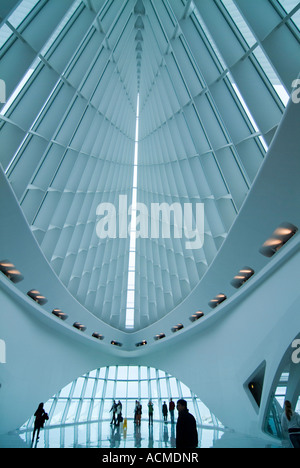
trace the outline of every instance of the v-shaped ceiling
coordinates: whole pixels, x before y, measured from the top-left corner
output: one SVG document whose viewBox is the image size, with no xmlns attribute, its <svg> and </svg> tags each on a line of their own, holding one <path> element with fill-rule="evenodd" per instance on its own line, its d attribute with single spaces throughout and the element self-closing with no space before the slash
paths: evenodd
<svg viewBox="0 0 300 468">
<path fill-rule="evenodd" d="M 283 107 L 277 105 L 270 89 L 261 91 L 260 102 L 267 101 L 270 113 L 258 107 L 247 91 L 243 66 L 249 69 L 249 79 L 262 80 L 262 74 L 253 58 L 245 54 L 245 42 L 220 1 L 150 0 L 88 0 L 79 3 L 75 12 L 37 66 L 27 87 L 27 106 L 24 114 L 25 101 L 13 109 L 10 118 L 26 129 L 26 140 L 16 138 L 10 149 L 6 146 L 8 160 L 15 158 L 7 173 L 34 234 L 53 269 L 75 298 L 98 318 L 124 331 L 128 283 L 130 239 L 99 239 L 96 234 L 97 206 L 101 203 L 111 203 L 118 207 L 119 195 L 127 195 L 129 205 L 132 197 L 137 94 L 140 95 L 139 166 L 137 201 L 150 207 L 152 203 L 205 203 L 205 241 L 202 249 L 186 250 L 185 239 L 137 239 L 136 249 L 135 312 L 135 330 L 146 327 L 166 315 L 185 299 L 201 279 L 214 259 L 236 217 L 266 153 L 259 139 L 262 134 L 269 143 L 282 115 Z M 234 89 L 235 84 L 245 92 L 244 97 L 258 125 L 260 133 L 252 125 Z M 51 0 L 46 8 L 58 17 L 57 1 Z M 37 33 L 34 46 L 28 30 L 28 41 L 35 50 L 40 50 Z M 228 70 L 224 69 L 214 49 L 217 45 Z M 217 44 L 212 44 L 206 25 L 214 37 Z M 223 29 L 227 40 L 222 42 L 219 32 Z M 42 30 L 44 19 L 40 17 L 39 24 Z M 68 0 L 69 7 L 76 4 Z"/>
</svg>

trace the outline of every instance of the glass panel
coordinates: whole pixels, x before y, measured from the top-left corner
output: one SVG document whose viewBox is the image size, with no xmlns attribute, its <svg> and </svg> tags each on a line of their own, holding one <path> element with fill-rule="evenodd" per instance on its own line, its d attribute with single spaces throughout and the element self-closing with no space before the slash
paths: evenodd
<svg viewBox="0 0 300 468">
<path fill-rule="evenodd" d="M 110 367 L 109 370 L 108 379 L 115 379 L 116 375 L 116 367 Z"/>
<path fill-rule="evenodd" d="M 128 376 L 128 367 L 122 366 L 124 367 L 119 367 L 118 370 L 118 380 L 127 380 Z"/>
<path fill-rule="evenodd" d="M 103 393 L 104 381 L 102 380 L 98 380 L 97 384 L 96 395 L 95 393 L 95 398 L 101 398 L 103 397 Z"/>
<path fill-rule="evenodd" d="M 128 380 L 137 380 L 138 378 L 138 367 L 129 367 Z"/>
<path fill-rule="evenodd" d="M 156 380 L 152 380 L 151 383 L 151 391 L 152 399 L 156 398 L 158 397 L 157 386 L 157 382 Z"/>
<path fill-rule="evenodd" d="M 60 398 L 64 398 L 64 397 L 68 398 L 72 387 L 73 383 L 68 384 L 64 389 L 62 389 L 59 395 Z"/>
<path fill-rule="evenodd" d="M 177 382 L 175 378 L 170 378 L 169 383 L 170 381 L 171 395 L 173 399 L 178 398 L 179 398 L 179 394 L 177 384 Z"/>
<path fill-rule="evenodd" d="M 161 398 L 165 398 L 164 399 L 168 398 L 168 393 L 166 380 L 165 379 L 161 379 L 160 382 Z"/>
<path fill-rule="evenodd" d="M 113 381 L 108 381 L 107 384 L 106 393 L 105 397 L 109 399 L 112 399 L 113 398 L 113 394 L 115 382 Z"/>
<path fill-rule="evenodd" d="M 57 425 L 61 424 L 63 415 L 66 405 L 67 401 L 63 399 L 59 400 L 58 399 L 56 406 L 54 414 L 50 421 L 51 425 Z"/>
<path fill-rule="evenodd" d="M 93 420 L 99 420 L 100 418 L 100 409 L 101 401 L 99 400 L 95 400 L 94 403 L 91 418 Z"/>
<path fill-rule="evenodd" d="M 149 398 L 148 389 L 148 381 L 141 381 L 141 396 L 144 398 Z"/>
<path fill-rule="evenodd" d="M 83 401 L 82 407 L 80 413 L 79 422 L 83 422 L 88 420 L 88 415 L 91 403 L 91 400 L 86 400 L 88 401 Z"/>
<path fill-rule="evenodd" d="M 139 398 L 138 389 L 138 382 L 136 381 L 129 381 L 128 384 L 128 398 L 133 398 L 137 399 Z"/>
<path fill-rule="evenodd" d="M 181 382 L 180 383 L 182 391 L 182 393 L 185 399 L 186 399 L 191 397 L 191 392 L 189 388 Z"/>
<path fill-rule="evenodd" d="M 148 371 L 147 367 L 141 367 L 140 370 L 140 377 L 143 381 L 143 379 L 147 380 L 148 378 Z"/>
<path fill-rule="evenodd" d="M 79 378 L 76 383 L 75 390 L 74 388 L 73 398 L 80 398 L 81 396 L 82 391 L 85 380 L 84 378 Z"/>
<path fill-rule="evenodd" d="M 93 393 L 94 387 L 96 383 L 95 379 L 89 379 L 87 380 L 87 384 L 83 397 L 86 398 L 91 398 Z"/>
<path fill-rule="evenodd" d="M 75 401 L 71 401 L 71 402 L 68 412 L 66 420 L 67 425 L 75 422 L 76 414 L 78 409 L 79 401 L 73 400 Z"/>
<path fill-rule="evenodd" d="M 127 381 L 118 381 L 116 385 L 116 399 L 122 399 L 126 398 L 127 394 Z"/>
</svg>

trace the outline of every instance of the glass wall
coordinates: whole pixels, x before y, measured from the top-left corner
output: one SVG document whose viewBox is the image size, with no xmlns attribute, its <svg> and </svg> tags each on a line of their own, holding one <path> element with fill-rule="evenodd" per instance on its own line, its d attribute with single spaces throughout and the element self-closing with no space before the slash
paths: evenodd
<svg viewBox="0 0 300 468">
<path fill-rule="evenodd" d="M 198 425 L 199 447 L 211 447 L 223 436 L 225 428 L 195 394 L 181 382 L 167 373 L 157 369 L 145 367 L 114 366 L 95 370 L 77 379 L 64 388 L 44 405 L 46 411 L 49 415 L 49 419 L 40 435 L 39 447 L 52 448 L 73 448 L 77 447 L 110 448 L 176 448 L 176 425 L 171 423 L 170 413 L 168 416 L 168 424 L 163 423 L 162 406 L 165 401 L 169 407 L 171 397 L 175 402 L 180 398 L 187 399 L 189 411 L 195 416 Z M 122 402 L 122 416 L 127 419 L 127 427 L 116 427 L 110 424 L 112 417 L 111 409 L 113 400 Z M 19 429 L 20 438 L 30 446 L 34 422 L 34 416 Z M 136 400 L 140 401 L 143 409 L 141 426 L 135 426 L 134 421 L 134 409 Z M 154 405 L 154 425 L 148 425 L 148 403 L 150 398 Z M 177 410 L 175 410 L 175 424 L 177 419 Z"/>
<path fill-rule="evenodd" d="M 189 410 L 195 417 L 199 425 L 211 426 L 222 428 L 221 424 L 195 394 L 181 382 L 164 372 L 153 368 L 141 367 L 121 367 L 117 366 L 95 370 L 79 378 L 67 386 L 45 404 L 45 408 L 49 415 L 47 426 L 68 425 L 79 423 L 99 421 L 110 421 L 112 417 L 111 409 L 113 400 L 121 401 L 123 417 L 130 421 L 134 419 L 134 411 L 136 399 L 141 402 L 143 410 L 142 419 L 148 421 L 148 401 L 152 401 L 154 405 L 154 420 L 159 421 L 163 420 L 162 411 L 162 406 L 165 400 L 168 406 L 171 397 L 175 402 L 180 398 L 187 400 Z M 27 430 L 33 427 L 33 417 L 21 429 Z"/>
</svg>

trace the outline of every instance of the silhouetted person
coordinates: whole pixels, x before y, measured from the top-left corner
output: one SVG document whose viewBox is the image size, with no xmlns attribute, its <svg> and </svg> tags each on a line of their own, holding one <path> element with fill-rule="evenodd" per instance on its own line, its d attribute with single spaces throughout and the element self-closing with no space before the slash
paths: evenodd
<svg viewBox="0 0 300 468">
<path fill-rule="evenodd" d="M 116 426 L 121 426 L 119 425 L 123 422 L 122 409 L 122 404 L 120 400 L 119 401 L 117 405 L 117 411 Z"/>
<path fill-rule="evenodd" d="M 110 412 L 112 412 L 113 413 L 112 418 L 110 425 L 116 424 L 116 417 L 117 409 L 117 405 L 114 399 L 113 402 Z"/>
<path fill-rule="evenodd" d="M 171 398 L 169 405 L 169 410 L 171 419 L 171 423 L 174 424 L 175 420 L 174 415 L 175 408 L 175 404 Z"/>
<path fill-rule="evenodd" d="M 176 429 L 176 448 L 183 450 L 189 449 L 193 449 L 197 448 L 198 444 L 198 438 L 197 425 L 194 416 L 190 414 L 187 408 L 187 402 L 184 400 L 179 400 L 177 403 L 178 417 Z"/>
<path fill-rule="evenodd" d="M 148 404 L 148 411 L 149 421 L 149 425 L 153 425 L 153 419 L 154 407 L 152 401 L 150 400 Z"/>
<path fill-rule="evenodd" d="M 168 408 L 166 404 L 166 403 L 165 401 L 162 407 L 162 411 L 165 424 L 167 422 L 168 412 Z"/>
<path fill-rule="evenodd" d="M 43 407 L 45 405 L 41 402 L 37 410 L 34 415 L 35 416 L 34 433 L 33 431 L 32 446 L 33 446 L 36 433 L 37 435 L 36 444 L 38 441 L 41 428 L 43 428 L 46 420 L 50 419 L 49 418 Z"/>
<path fill-rule="evenodd" d="M 136 422 L 137 426 L 140 426 L 141 424 L 142 410 L 142 406 L 140 402 L 138 401 L 137 400 L 135 412 L 136 418 Z"/>
</svg>

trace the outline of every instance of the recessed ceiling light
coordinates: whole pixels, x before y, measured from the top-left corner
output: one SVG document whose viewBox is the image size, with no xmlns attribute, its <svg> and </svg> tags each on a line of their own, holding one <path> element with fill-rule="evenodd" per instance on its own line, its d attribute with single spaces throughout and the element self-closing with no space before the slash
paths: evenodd
<svg viewBox="0 0 300 468">
<path fill-rule="evenodd" d="M 9 279 L 15 284 L 21 282 L 24 278 L 20 272 L 15 266 L 14 264 L 10 262 L 5 260 L 5 261 L 0 262 L 0 271 Z"/>
<path fill-rule="evenodd" d="M 216 308 L 218 306 L 227 299 L 227 296 L 223 294 L 220 294 L 216 296 L 217 297 L 213 299 L 209 302 L 209 306 L 212 308 Z"/>
<path fill-rule="evenodd" d="M 200 311 L 197 312 L 190 317 L 190 321 L 193 322 L 197 321 L 198 320 L 204 316 L 204 313 Z"/>
<path fill-rule="evenodd" d="M 78 322 L 75 322 L 73 325 L 74 328 L 78 329 L 78 330 L 83 332 L 86 331 L 86 327 L 82 324 Z"/>
<path fill-rule="evenodd" d="M 270 238 L 266 240 L 266 241 L 261 248 L 260 251 L 261 254 L 269 258 L 276 254 L 298 231 L 298 228 L 292 224 L 288 223 L 282 223 L 274 232 Z"/>
<path fill-rule="evenodd" d="M 27 295 L 37 303 L 40 305 L 44 305 L 48 302 L 45 296 L 44 296 L 38 291 L 36 290 L 32 290 L 28 292 Z"/>
<path fill-rule="evenodd" d="M 64 321 L 67 320 L 68 316 L 68 315 L 63 312 L 59 309 L 54 309 L 51 313 L 60 319 Z"/>
<path fill-rule="evenodd" d="M 238 289 L 246 283 L 255 273 L 253 269 L 246 267 L 244 269 L 240 270 L 240 271 L 237 276 L 235 276 L 231 283 L 234 288 Z"/>
<path fill-rule="evenodd" d="M 136 344 L 136 347 L 142 347 L 147 345 L 147 341 L 145 340 L 141 342 Z"/>
<path fill-rule="evenodd" d="M 104 336 L 98 333 L 93 333 L 92 337 L 93 337 L 101 341 L 105 340 L 104 339 Z"/>
<path fill-rule="evenodd" d="M 156 335 L 154 338 L 155 341 L 158 341 L 165 338 L 167 336 L 163 333 Z"/>
<path fill-rule="evenodd" d="M 175 333 L 183 329 L 184 328 L 183 324 L 179 324 L 175 326 L 171 329 L 172 332 Z"/>
<path fill-rule="evenodd" d="M 111 344 L 112 345 L 116 347 L 122 347 L 123 346 L 122 343 L 116 341 L 112 341 Z"/>
</svg>

